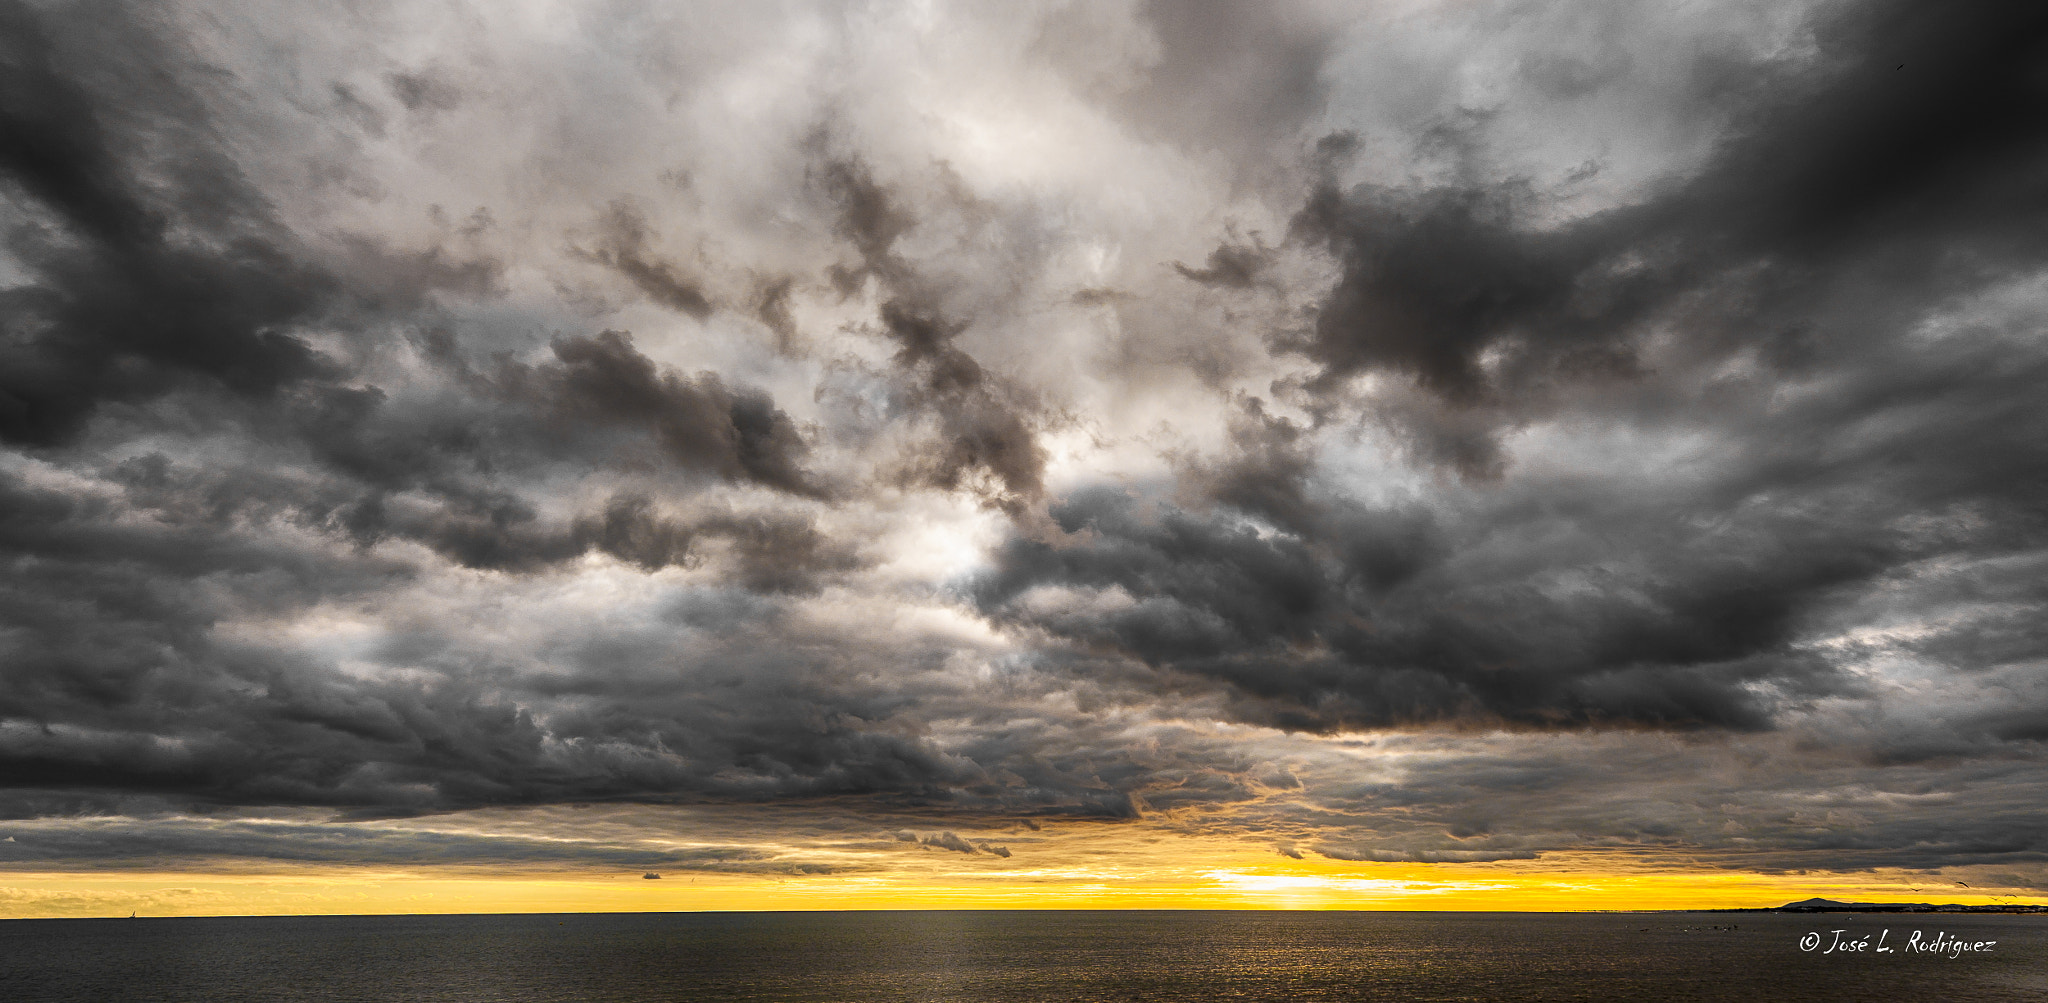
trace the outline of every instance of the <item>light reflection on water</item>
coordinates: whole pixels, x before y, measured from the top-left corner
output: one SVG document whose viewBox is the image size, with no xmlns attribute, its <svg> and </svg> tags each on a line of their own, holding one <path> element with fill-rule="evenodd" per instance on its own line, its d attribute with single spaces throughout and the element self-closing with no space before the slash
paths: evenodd
<svg viewBox="0 0 2048 1003">
<path fill-rule="evenodd" d="M 395 1000 L 439 1003 L 714 1000 L 804 1001 L 1527 1000 L 1815 1000 L 1924 998 L 1958 1001 L 2048 999 L 2048 916 L 1928 915 L 1302 913 L 1297 912 L 867 912 L 0 921 L 0 998 L 16 1001 L 131 1000 Z M 1853 938 L 1889 927 L 1894 945 L 1914 930 L 1999 942 L 1982 955 L 1821 955 L 1798 947 L 1805 933 L 1846 929 Z"/>
</svg>

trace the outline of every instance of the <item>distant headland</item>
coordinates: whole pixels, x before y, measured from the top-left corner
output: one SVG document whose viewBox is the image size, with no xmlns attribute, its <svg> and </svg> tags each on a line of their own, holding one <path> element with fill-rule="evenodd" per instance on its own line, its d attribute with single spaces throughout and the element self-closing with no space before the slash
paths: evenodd
<svg viewBox="0 0 2048 1003">
<path fill-rule="evenodd" d="M 1911 903 L 1878 903 L 1846 902 L 1816 897 L 1776 907 L 1749 909 L 1709 910 L 1715 912 L 1825 913 L 2048 913 L 2048 906 L 2036 904 L 1996 904 L 1982 905 Z"/>
</svg>

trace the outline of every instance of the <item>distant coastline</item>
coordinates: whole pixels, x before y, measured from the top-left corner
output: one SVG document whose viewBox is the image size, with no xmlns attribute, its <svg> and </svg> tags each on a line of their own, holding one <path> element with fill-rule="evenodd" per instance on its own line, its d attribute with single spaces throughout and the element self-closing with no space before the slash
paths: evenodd
<svg viewBox="0 0 2048 1003">
<path fill-rule="evenodd" d="M 1700 910 L 1705 912 L 1728 913 L 1902 913 L 2037 914 L 2048 913 L 2048 906 L 2036 904 L 2005 904 L 1983 905 L 1912 903 L 1879 903 L 1845 902 L 1821 898 L 1812 898 L 1776 907 Z"/>
</svg>

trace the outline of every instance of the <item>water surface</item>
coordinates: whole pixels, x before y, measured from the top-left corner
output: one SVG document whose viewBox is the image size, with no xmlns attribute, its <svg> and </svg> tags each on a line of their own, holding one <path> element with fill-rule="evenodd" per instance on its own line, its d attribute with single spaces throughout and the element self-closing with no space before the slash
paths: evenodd
<svg viewBox="0 0 2048 1003">
<path fill-rule="evenodd" d="M 1303 1001 L 1694 1000 L 1701 1001 L 1931 999 L 1958 1001 L 2048 1000 L 2048 916 L 1942 915 L 1607 914 L 977 911 L 967 912 L 707 913 L 0 921 L 0 999 L 19 1001 L 416 1001 L 436 1003 L 559 1001 Z M 1988 952 L 1956 956 L 1900 951 L 1914 932 L 1998 943 Z M 1840 929 L 1848 941 L 1888 930 L 1889 953 L 1821 953 Z M 1802 936 L 1825 937 L 1819 948 L 1801 950 Z"/>
</svg>

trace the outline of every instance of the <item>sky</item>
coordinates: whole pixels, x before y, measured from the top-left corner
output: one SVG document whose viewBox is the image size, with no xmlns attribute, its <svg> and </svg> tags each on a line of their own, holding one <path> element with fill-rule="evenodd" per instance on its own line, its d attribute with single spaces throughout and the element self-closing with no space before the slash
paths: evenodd
<svg viewBox="0 0 2048 1003">
<path fill-rule="evenodd" d="M 869 2 L 0 0 L 0 916 L 650 909 L 1142 906 L 1541 909 L 1773 905 L 1810 895 L 1895 901 L 2036 902 L 2048 880 L 2048 9 L 2017 3 L 1801 2 Z"/>
</svg>

